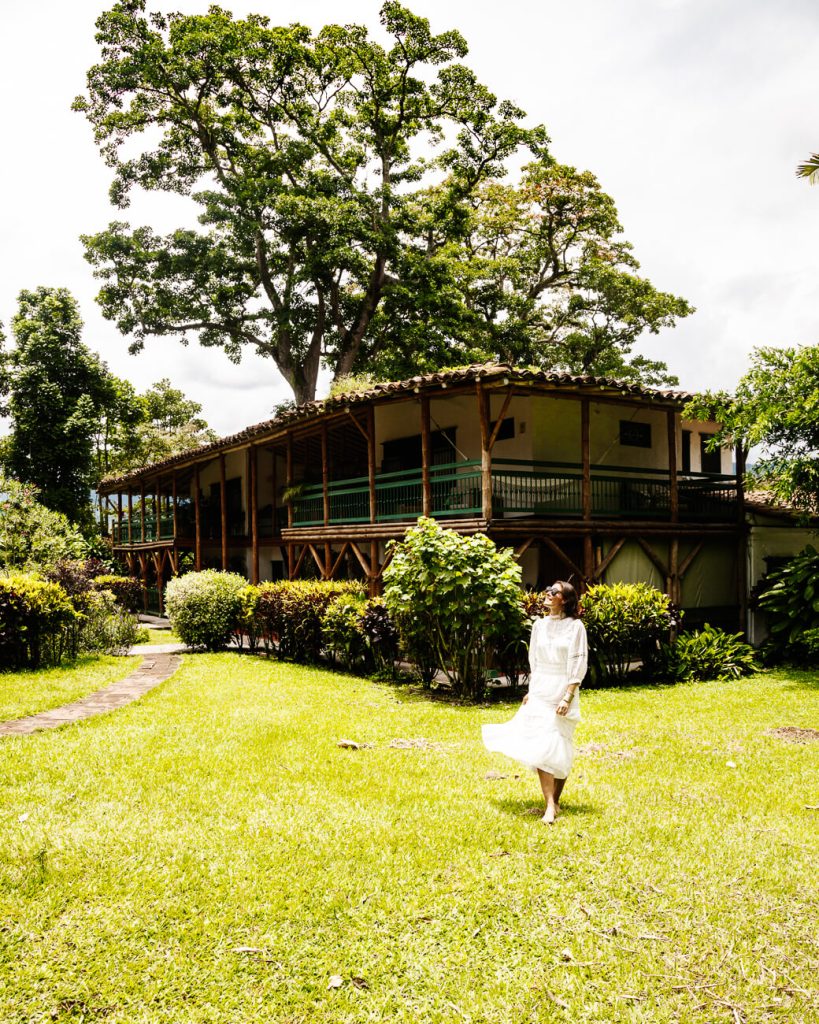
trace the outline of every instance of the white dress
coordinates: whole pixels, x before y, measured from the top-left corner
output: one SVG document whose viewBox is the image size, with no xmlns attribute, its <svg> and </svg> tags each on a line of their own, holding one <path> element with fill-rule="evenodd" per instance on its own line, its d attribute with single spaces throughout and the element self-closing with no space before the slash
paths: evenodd
<svg viewBox="0 0 819 1024">
<path fill-rule="evenodd" d="M 578 618 L 550 616 L 534 620 L 529 648 L 530 676 L 528 700 L 508 723 L 496 725 L 485 725 L 482 729 L 483 741 L 488 750 L 505 754 L 532 769 L 540 769 L 562 780 L 568 776 L 574 756 L 573 733 L 580 716 L 578 691 L 573 699 L 566 716 L 558 716 L 555 711 L 570 683 L 582 683 L 587 668 L 588 650 L 585 627 Z"/>
</svg>

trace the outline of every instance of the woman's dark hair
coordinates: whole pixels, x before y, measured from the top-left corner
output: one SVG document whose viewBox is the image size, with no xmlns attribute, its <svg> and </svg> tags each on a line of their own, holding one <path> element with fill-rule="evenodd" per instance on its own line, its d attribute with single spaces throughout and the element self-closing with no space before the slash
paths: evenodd
<svg viewBox="0 0 819 1024">
<path fill-rule="evenodd" d="M 578 597 L 576 590 L 569 582 L 558 580 L 554 582 L 561 587 L 563 599 L 563 611 L 566 617 L 579 618 Z"/>
</svg>

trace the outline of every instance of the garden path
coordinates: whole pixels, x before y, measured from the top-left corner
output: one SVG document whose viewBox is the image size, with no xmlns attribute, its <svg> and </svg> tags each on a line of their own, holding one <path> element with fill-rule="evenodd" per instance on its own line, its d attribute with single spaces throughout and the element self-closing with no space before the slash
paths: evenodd
<svg viewBox="0 0 819 1024">
<path fill-rule="evenodd" d="M 182 663 L 176 651 L 183 649 L 181 645 L 163 645 L 174 648 L 174 653 L 154 648 L 147 650 L 139 667 L 125 678 L 105 688 L 66 705 L 26 717 L 0 723 L 0 735 L 23 735 L 46 729 L 51 729 L 83 720 L 121 708 L 137 699 L 170 677 Z"/>
</svg>

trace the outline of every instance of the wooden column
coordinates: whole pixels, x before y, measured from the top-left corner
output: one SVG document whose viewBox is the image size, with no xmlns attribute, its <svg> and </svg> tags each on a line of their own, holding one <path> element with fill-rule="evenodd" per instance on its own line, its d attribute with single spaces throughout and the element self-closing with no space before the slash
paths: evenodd
<svg viewBox="0 0 819 1024">
<path fill-rule="evenodd" d="M 122 544 L 122 528 L 123 508 L 122 493 L 118 491 L 117 502 L 117 540 L 119 544 Z"/>
<path fill-rule="evenodd" d="M 421 395 L 421 436 L 422 458 L 422 510 L 425 517 L 432 516 L 432 498 L 430 474 L 431 455 L 430 404 L 428 395 Z"/>
<path fill-rule="evenodd" d="M 591 531 L 592 525 L 592 496 L 590 446 L 590 399 L 584 395 L 581 399 L 581 462 L 582 466 L 581 489 L 581 496 L 582 516 L 584 523 L 583 548 L 583 575 L 587 583 L 592 582 L 594 575 L 594 559 L 593 540 Z"/>
<path fill-rule="evenodd" d="M 255 585 L 259 583 L 259 543 L 258 520 L 258 449 L 252 446 L 249 451 L 250 504 L 249 509 L 251 533 L 251 583 Z"/>
<path fill-rule="evenodd" d="M 277 516 L 278 494 L 277 453 L 275 449 L 272 453 L 271 486 L 272 484 L 272 524 L 271 528 L 273 537 L 277 536 Z"/>
<path fill-rule="evenodd" d="M 285 485 L 288 490 L 292 488 L 293 484 L 293 448 L 292 435 L 288 433 L 286 444 L 286 481 Z M 291 500 L 287 500 L 287 509 L 288 527 L 292 529 L 293 523 L 293 504 Z"/>
<path fill-rule="evenodd" d="M 377 540 L 371 540 L 370 547 L 370 571 L 368 584 L 369 594 L 370 597 L 378 596 L 381 590 L 381 581 L 379 577 L 379 546 Z"/>
<path fill-rule="evenodd" d="M 376 465 L 376 444 L 375 413 L 374 406 L 370 404 L 367 410 L 367 443 L 369 498 L 369 514 L 371 523 L 375 523 L 377 519 Z"/>
<path fill-rule="evenodd" d="M 157 479 L 154 497 L 155 527 L 155 539 L 158 541 L 161 537 L 161 504 L 160 483 Z"/>
<path fill-rule="evenodd" d="M 329 487 L 328 433 L 326 419 L 321 422 L 321 452 L 322 474 L 323 521 L 325 527 L 329 526 L 330 512 Z"/>
<path fill-rule="evenodd" d="M 133 492 L 129 487 L 128 494 L 128 541 L 129 545 L 133 544 Z"/>
<path fill-rule="evenodd" d="M 737 552 L 737 592 L 739 607 L 739 629 L 747 635 L 748 623 L 748 577 L 747 554 L 747 531 L 745 519 L 744 494 L 744 480 L 746 453 L 741 445 L 737 445 L 735 450 L 736 468 L 737 516 L 738 537 Z"/>
<path fill-rule="evenodd" d="M 145 533 L 145 508 L 146 496 L 144 484 L 141 484 L 140 495 L 141 500 L 140 504 L 141 522 L 140 539 L 143 544 L 146 540 Z"/>
<path fill-rule="evenodd" d="M 225 457 L 223 453 L 220 456 L 220 509 L 221 527 L 220 531 L 221 539 L 221 567 L 224 572 L 228 567 L 228 543 L 227 520 L 226 477 Z"/>
<path fill-rule="evenodd" d="M 670 521 L 676 524 L 679 520 L 679 497 L 677 451 L 677 416 L 675 410 L 667 410 L 667 419 L 668 452 L 669 470 L 669 487 Z"/>
<path fill-rule="evenodd" d="M 489 522 L 492 516 L 491 446 L 489 441 L 490 431 L 489 396 L 478 381 L 476 385 L 478 404 L 481 444 L 481 506 L 483 519 Z"/>
<path fill-rule="evenodd" d="M 198 463 L 194 470 L 194 507 L 195 529 L 195 570 L 200 572 L 202 567 L 201 534 L 200 481 L 200 473 Z"/>
<path fill-rule="evenodd" d="M 177 539 L 177 506 L 178 502 L 177 483 L 177 476 L 175 471 L 172 476 L 172 515 L 173 535 L 174 543 Z"/>
</svg>

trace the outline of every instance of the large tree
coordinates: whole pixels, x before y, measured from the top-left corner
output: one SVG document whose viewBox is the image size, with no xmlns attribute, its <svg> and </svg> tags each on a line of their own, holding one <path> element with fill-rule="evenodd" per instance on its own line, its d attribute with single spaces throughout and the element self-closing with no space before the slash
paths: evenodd
<svg viewBox="0 0 819 1024">
<path fill-rule="evenodd" d="M 84 239 L 87 256 L 103 283 L 99 298 L 104 313 L 140 348 L 148 336 L 169 336 L 221 347 L 236 361 L 246 346 L 273 360 L 301 402 L 313 398 L 322 359 L 337 378 L 373 365 L 390 374 L 482 358 L 509 358 L 609 372 L 631 365 L 631 375 L 662 374 L 663 368 L 621 359 L 641 329 L 655 330 L 689 309 L 636 276 L 627 246 L 611 241 L 619 230 L 613 206 L 593 179 L 559 167 L 549 158 L 544 128 L 524 129 L 521 109 L 496 99 L 461 62 L 468 48 L 455 30 L 433 35 L 428 22 L 391 0 L 381 7 L 384 46 L 360 26 L 328 26 L 314 36 L 305 26 L 274 27 L 261 15 L 238 20 L 216 6 L 200 16 L 146 14 L 145 0 L 122 0 L 96 22 L 103 60 L 88 72 L 88 93 L 74 102 L 89 120 L 114 176 L 110 198 L 126 208 L 133 188 L 179 193 L 192 199 L 200 224 L 163 235 L 119 221 Z M 536 161 L 517 190 L 499 184 L 510 158 L 524 148 Z M 553 233 L 544 222 L 554 214 Z"/>
<path fill-rule="evenodd" d="M 721 429 L 712 443 L 739 443 L 747 450 L 755 449 L 748 477 L 753 486 L 768 488 L 777 499 L 810 515 L 819 514 L 819 346 L 781 348 L 763 347 L 754 351 L 749 369 L 741 379 L 734 394 L 724 392 L 703 394 L 688 407 L 687 414 L 697 418 L 713 418 L 720 422 Z"/>
<path fill-rule="evenodd" d="M 90 494 L 95 481 L 94 434 L 100 411 L 111 398 L 111 378 L 104 364 L 81 340 L 82 323 L 75 300 L 66 289 L 41 287 L 20 293 L 18 311 L 11 322 L 15 345 L 2 355 L 2 378 L 3 410 L 11 420 L 11 432 L 3 441 L 2 454 L 5 470 L 18 481 L 36 486 L 42 504 L 87 527 L 90 522 Z"/>
</svg>

